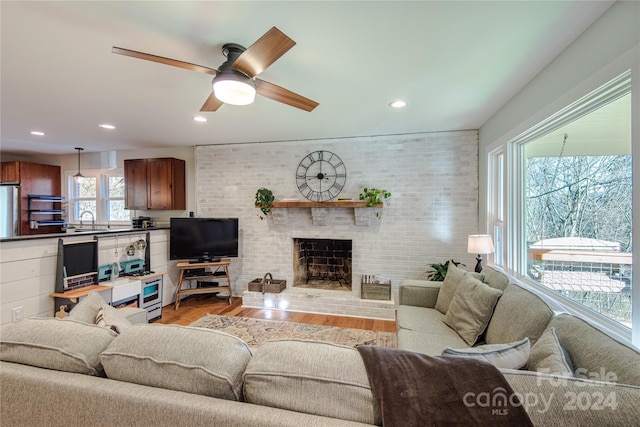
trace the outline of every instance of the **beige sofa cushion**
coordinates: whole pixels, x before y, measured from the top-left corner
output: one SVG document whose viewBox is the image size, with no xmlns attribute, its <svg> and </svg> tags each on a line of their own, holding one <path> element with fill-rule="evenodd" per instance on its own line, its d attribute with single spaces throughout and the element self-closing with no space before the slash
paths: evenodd
<svg viewBox="0 0 640 427">
<path fill-rule="evenodd" d="M 518 342 L 503 344 L 490 344 L 474 347 L 457 349 L 447 348 L 442 352 L 442 356 L 467 357 L 488 362 L 498 368 L 509 369 L 519 369 L 527 365 L 530 353 L 530 341 L 526 338 Z"/>
<path fill-rule="evenodd" d="M 625 344 L 609 336 L 580 318 L 566 314 L 561 314 L 554 318 L 549 326 L 555 328 L 560 341 L 568 353 L 574 368 L 576 377 L 597 379 L 640 386 L 640 352 L 632 347 Z"/>
<path fill-rule="evenodd" d="M 435 309 L 444 314 L 446 314 L 459 284 L 463 277 L 470 276 L 479 280 L 482 280 L 482 274 L 472 272 L 468 272 L 456 266 L 451 262 L 448 267 L 447 273 L 438 293 L 435 305 Z"/>
<path fill-rule="evenodd" d="M 29 318 L 4 326 L 0 335 L 0 360 L 24 364 L 50 369 L 84 374 L 102 376 L 104 372 L 99 358 L 100 354 L 114 339 L 117 335 L 114 331 L 94 325 L 72 320 L 61 320 L 57 318 Z"/>
<path fill-rule="evenodd" d="M 497 304 L 493 315 L 486 331 L 486 343 L 491 344 L 515 342 L 528 337 L 533 345 L 543 333 L 554 314 L 550 307 L 538 296 L 515 284 L 509 284 Z"/>
<path fill-rule="evenodd" d="M 520 370 L 502 370 L 503 375 L 524 403 L 524 407 L 534 426 L 557 427 L 592 427 L 615 426 L 637 426 L 640 419 L 640 388 L 609 383 L 602 383 L 574 378 L 561 377 Z M 489 394 L 494 403 L 499 396 L 497 390 Z"/>
<path fill-rule="evenodd" d="M 117 309 L 103 302 L 96 316 L 95 321 L 96 325 L 108 328 L 118 333 L 121 333 L 132 326 L 132 323 Z"/>
<path fill-rule="evenodd" d="M 247 402 L 267 406 L 370 424 L 381 424 L 379 413 L 375 406 L 364 364 L 357 350 L 353 348 L 330 343 L 299 340 L 280 340 L 266 342 L 258 348 L 256 353 L 249 363 L 244 374 L 244 394 Z"/>
<path fill-rule="evenodd" d="M 493 288 L 498 289 L 504 291 L 509 284 L 509 278 L 503 273 L 499 271 L 492 267 L 485 267 L 482 271 L 482 281 L 486 284 Z"/>
<path fill-rule="evenodd" d="M 78 321 L 91 324 L 94 324 L 99 310 L 102 308 L 104 301 L 99 292 L 92 290 L 74 306 L 65 319 Z"/>
<path fill-rule="evenodd" d="M 532 347 L 528 365 L 528 370 L 558 375 L 573 376 L 574 372 L 570 358 L 563 347 L 557 335 L 555 328 L 551 327 L 545 331 L 533 347 Z"/>
<path fill-rule="evenodd" d="M 490 287 L 471 276 L 465 275 L 458 284 L 457 289 L 446 314 L 443 319 L 444 323 L 454 329 L 463 339 L 470 346 L 474 345 L 485 330 L 498 300 L 502 294 L 502 291 Z"/>
<path fill-rule="evenodd" d="M 101 360 L 108 378 L 150 386 L 164 388 L 231 400 L 242 400 L 242 374 L 251 357 L 251 353 L 247 345 L 239 339 L 228 334 L 213 330 L 175 325 L 148 324 L 133 326 L 118 336 L 101 355 Z"/>
</svg>

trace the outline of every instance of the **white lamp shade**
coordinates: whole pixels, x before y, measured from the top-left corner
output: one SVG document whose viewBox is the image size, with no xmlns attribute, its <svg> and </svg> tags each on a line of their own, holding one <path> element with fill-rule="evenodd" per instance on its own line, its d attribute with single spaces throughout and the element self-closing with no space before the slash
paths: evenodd
<svg viewBox="0 0 640 427">
<path fill-rule="evenodd" d="M 489 235 L 468 235 L 468 248 L 467 252 L 475 254 L 488 254 L 494 252 L 494 248 L 491 236 Z"/>
<path fill-rule="evenodd" d="M 213 79 L 213 91 L 217 99 L 225 103 L 233 105 L 246 105 L 250 104 L 254 101 L 256 93 L 255 87 L 251 84 L 251 80 L 245 77 L 245 81 L 235 78 L 235 76 L 224 75 Z"/>
</svg>

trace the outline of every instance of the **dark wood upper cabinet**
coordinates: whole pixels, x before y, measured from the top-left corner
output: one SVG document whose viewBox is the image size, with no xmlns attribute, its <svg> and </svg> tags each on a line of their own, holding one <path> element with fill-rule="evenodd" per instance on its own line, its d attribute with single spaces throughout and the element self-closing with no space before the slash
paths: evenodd
<svg viewBox="0 0 640 427">
<path fill-rule="evenodd" d="M 2 183 L 20 183 L 20 177 L 19 173 L 20 169 L 20 162 L 16 161 L 11 162 L 2 162 L 1 166 L 0 181 Z"/>
<path fill-rule="evenodd" d="M 153 159 L 133 159 L 124 161 L 124 173 L 126 185 L 125 204 L 126 209 L 149 210 L 186 210 L 185 183 L 185 160 L 173 158 L 155 158 Z"/>
<path fill-rule="evenodd" d="M 134 160 L 124 160 L 124 167 L 125 189 L 125 208 L 133 210 L 147 210 L 147 159 L 136 159 Z"/>
</svg>

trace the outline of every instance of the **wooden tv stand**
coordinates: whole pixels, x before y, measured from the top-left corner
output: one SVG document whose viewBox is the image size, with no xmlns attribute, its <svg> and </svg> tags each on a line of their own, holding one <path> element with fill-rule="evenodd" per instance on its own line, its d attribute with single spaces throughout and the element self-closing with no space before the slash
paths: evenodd
<svg viewBox="0 0 640 427">
<path fill-rule="evenodd" d="M 232 291 L 228 267 L 232 261 L 228 259 L 217 262 L 210 262 L 196 263 L 182 262 L 175 265 L 180 271 L 179 283 L 177 287 L 175 303 L 175 311 L 179 307 L 181 295 L 205 294 L 210 293 L 217 293 L 225 291 L 229 293 L 228 302 L 232 304 Z M 183 281 L 190 282 L 194 280 L 202 282 L 207 282 L 226 277 L 226 286 L 222 285 L 206 287 L 199 287 L 182 289 Z M 189 271 L 195 269 L 204 269 L 204 274 L 198 275 L 193 275 L 185 274 Z M 209 268 L 216 268 L 211 272 L 206 270 Z"/>
</svg>

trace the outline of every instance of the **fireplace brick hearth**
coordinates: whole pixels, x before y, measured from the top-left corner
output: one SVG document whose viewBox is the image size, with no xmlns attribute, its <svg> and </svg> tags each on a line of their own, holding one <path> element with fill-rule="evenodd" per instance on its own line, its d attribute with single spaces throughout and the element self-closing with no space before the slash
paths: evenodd
<svg viewBox="0 0 640 427">
<path fill-rule="evenodd" d="M 274 294 L 248 291 L 244 291 L 242 295 L 243 301 L 243 307 L 266 309 L 277 309 L 287 311 L 328 314 L 355 317 L 389 320 L 395 320 L 395 301 L 369 300 L 361 299 L 352 293 L 314 289 L 296 288 L 287 288 L 281 293 Z"/>
</svg>

